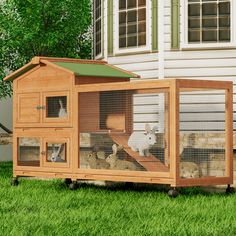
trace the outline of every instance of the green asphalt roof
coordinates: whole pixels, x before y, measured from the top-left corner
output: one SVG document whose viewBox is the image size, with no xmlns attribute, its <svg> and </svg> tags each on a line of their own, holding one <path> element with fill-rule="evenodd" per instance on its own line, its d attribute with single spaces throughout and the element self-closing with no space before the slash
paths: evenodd
<svg viewBox="0 0 236 236">
<path fill-rule="evenodd" d="M 112 67 L 107 64 L 88 64 L 65 62 L 51 62 L 54 64 L 69 70 L 73 72 L 78 76 L 87 76 L 106 77 L 126 78 L 137 78 L 138 76 L 133 75 L 129 73 L 124 72 L 118 69 Z"/>
</svg>

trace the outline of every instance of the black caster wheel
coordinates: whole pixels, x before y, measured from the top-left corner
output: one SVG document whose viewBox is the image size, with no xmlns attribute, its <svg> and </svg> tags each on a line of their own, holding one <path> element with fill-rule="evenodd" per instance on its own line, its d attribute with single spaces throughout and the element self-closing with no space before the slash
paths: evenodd
<svg viewBox="0 0 236 236">
<path fill-rule="evenodd" d="M 77 182 L 76 181 L 72 181 L 68 186 L 70 190 L 74 190 L 77 189 Z"/>
<path fill-rule="evenodd" d="M 64 182 L 68 187 L 72 182 L 73 181 L 69 178 L 66 178 L 65 180 L 64 178 Z"/>
<path fill-rule="evenodd" d="M 18 186 L 19 182 L 17 178 L 15 177 L 11 179 L 11 185 L 14 186 Z"/>
<path fill-rule="evenodd" d="M 170 189 L 168 192 L 168 196 L 173 198 L 177 197 L 179 193 L 178 192 L 176 189 Z"/>
<path fill-rule="evenodd" d="M 230 194 L 235 193 L 235 188 L 230 186 L 229 184 L 228 187 L 226 189 L 226 194 Z"/>
</svg>

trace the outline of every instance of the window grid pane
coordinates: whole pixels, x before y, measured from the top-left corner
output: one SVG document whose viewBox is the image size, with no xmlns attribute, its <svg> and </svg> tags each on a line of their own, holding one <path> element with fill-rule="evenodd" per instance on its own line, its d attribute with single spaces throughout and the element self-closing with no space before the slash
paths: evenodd
<svg viewBox="0 0 236 236">
<path fill-rule="evenodd" d="M 230 25 L 231 18 L 230 14 L 231 0 L 225 0 L 223 1 L 219 0 L 188 0 L 188 43 L 209 43 L 226 42 L 230 42 L 231 38 L 230 33 L 231 35 L 231 23 Z"/>
<path fill-rule="evenodd" d="M 144 46 L 146 45 L 146 0 L 119 0 L 119 48 L 126 48 Z"/>
</svg>

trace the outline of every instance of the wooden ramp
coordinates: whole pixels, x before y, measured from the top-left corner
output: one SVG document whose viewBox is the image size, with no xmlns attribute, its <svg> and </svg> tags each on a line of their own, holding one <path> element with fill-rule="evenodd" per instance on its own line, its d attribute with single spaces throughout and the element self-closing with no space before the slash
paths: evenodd
<svg viewBox="0 0 236 236">
<path fill-rule="evenodd" d="M 161 172 L 167 172 L 169 171 L 168 167 L 163 164 L 160 160 L 155 157 L 156 156 L 151 155 L 147 157 L 143 157 L 139 155 L 139 153 L 134 151 L 128 146 L 128 142 L 129 136 L 125 134 L 110 134 L 111 139 L 117 144 L 123 146 L 126 153 L 133 158 L 148 171 Z"/>
</svg>

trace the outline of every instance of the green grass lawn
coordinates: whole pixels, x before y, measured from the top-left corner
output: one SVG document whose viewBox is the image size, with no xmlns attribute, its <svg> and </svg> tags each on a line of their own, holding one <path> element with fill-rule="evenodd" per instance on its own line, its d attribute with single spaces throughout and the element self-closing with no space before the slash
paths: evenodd
<svg viewBox="0 0 236 236">
<path fill-rule="evenodd" d="M 217 193 L 205 193 L 198 189 L 184 190 L 181 195 L 174 199 L 168 197 L 165 191 L 158 191 L 158 188 L 149 186 L 129 188 L 121 185 L 114 187 L 101 187 L 82 184 L 77 190 L 73 191 L 69 190 L 65 184 L 60 180 L 44 180 L 21 179 L 20 186 L 14 187 L 9 185 L 12 173 L 12 163 L 0 163 L 0 235 L 82 235 L 164 235 L 195 235 L 199 236 L 212 235 L 216 235 L 223 236 L 236 235 L 236 194 L 228 195 Z"/>
</svg>

